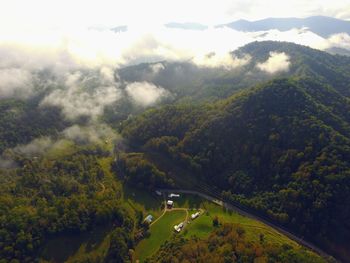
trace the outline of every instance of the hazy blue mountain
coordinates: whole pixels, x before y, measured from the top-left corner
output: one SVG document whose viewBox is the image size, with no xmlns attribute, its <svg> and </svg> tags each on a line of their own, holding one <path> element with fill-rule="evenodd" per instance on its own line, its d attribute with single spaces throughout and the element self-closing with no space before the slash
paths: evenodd
<svg viewBox="0 0 350 263">
<path fill-rule="evenodd" d="M 347 21 L 329 17 L 323 16 L 313 16 L 306 18 L 268 18 L 260 20 L 254 21 L 249 21 L 241 19 L 228 24 L 218 25 L 218 27 L 226 26 L 236 30 L 250 32 L 271 30 L 272 29 L 277 29 L 281 31 L 287 31 L 293 28 L 298 28 L 307 27 L 311 31 L 323 37 L 328 37 L 333 34 L 340 33 L 344 32 L 350 34 L 350 21 Z"/>
<path fill-rule="evenodd" d="M 128 30 L 128 26 L 126 25 L 120 25 L 122 26 L 117 26 L 110 29 L 112 31 L 116 33 L 122 32 L 126 32 Z"/>
<path fill-rule="evenodd" d="M 327 52 L 332 54 L 336 54 L 346 56 L 350 56 L 350 50 L 349 50 L 342 48 L 336 47 L 332 47 L 325 50 L 327 51 Z"/>
</svg>

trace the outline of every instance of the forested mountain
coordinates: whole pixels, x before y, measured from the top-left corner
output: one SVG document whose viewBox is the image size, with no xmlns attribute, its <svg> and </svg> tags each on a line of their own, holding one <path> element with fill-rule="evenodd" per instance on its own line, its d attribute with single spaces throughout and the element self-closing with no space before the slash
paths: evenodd
<svg viewBox="0 0 350 263">
<path fill-rule="evenodd" d="M 209 183 L 217 186 L 224 191 L 226 196 L 263 212 L 275 220 L 288 226 L 303 235 L 340 254 L 345 251 L 339 250 L 346 248 L 350 238 L 349 211 L 350 201 L 349 197 L 350 169 L 350 100 L 334 88 L 314 80 L 296 78 L 298 79 L 278 79 L 256 87 L 211 105 L 194 106 L 184 105 L 170 106 L 148 112 L 134 119 L 127 121 L 122 128 L 123 134 L 131 141 L 167 154 Z"/>
<path fill-rule="evenodd" d="M 139 81 L 147 81 L 163 87 L 171 92 L 175 100 L 179 100 L 185 97 L 197 100 L 203 100 L 225 98 L 240 90 L 247 88 L 253 85 L 279 77 L 288 77 L 292 76 L 305 77 L 310 77 L 332 85 L 344 95 L 350 95 L 350 73 L 350 58 L 344 56 L 332 55 L 328 53 L 291 43 L 283 42 L 264 41 L 262 42 L 254 42 L 244 46 L 231 53 L 232 59 L 246 59 L 247 62 L 231 68 L 198 66 L 190 61 L 186 62 L 170 62 L 148 63 L 141 64 L 124 68 L 117 71 L 121 80 L 126 82 Z M 270 72 L 263 70 L 258 66 L 264 63 L 271 63 L 271 68 Z M 275 54 L 285 56 L 283 61 L 278 61 L 274 63 L 269 58 L 273 58 Z M 279 70 L 280 63 L 285 63 L 285 68 Z"/>
</svg>

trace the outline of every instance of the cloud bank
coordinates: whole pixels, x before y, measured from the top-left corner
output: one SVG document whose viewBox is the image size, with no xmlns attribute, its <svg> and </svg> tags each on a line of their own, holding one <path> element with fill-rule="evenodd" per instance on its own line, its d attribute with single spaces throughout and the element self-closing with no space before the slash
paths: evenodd
<svg viewBox="0 0 350 263">
<path fill-rule="evenodd" d="M 40 155 L 46 152 L 52 147 L 54 143 L 50 137 L 43 137 L 32 140 L 30 143 L 16 146 L 13 150 L 17 153 L 32 157 L 38 155 Z"/>
<path fill-rule="evenodd" d="M 281 53 L 275 52 L 270 52 L 270 56 L 269 57 L 266 61 L 262 63 L 258 63 L 256 66 L 259 70 L 263 71 L 269 74 L 274 74 L 280 72 L 286 72 L 289 70 L 290 62 L 290 58 L 286 53 L 282 52 Z"/>
</svg>

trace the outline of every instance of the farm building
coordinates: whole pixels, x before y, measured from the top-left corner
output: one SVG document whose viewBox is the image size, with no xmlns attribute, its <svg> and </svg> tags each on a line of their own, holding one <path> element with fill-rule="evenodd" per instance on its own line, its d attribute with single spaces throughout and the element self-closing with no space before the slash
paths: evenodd
<svg viewBox="0 0 350 263">
<path fill-rule="evenodd" d="M 163 195 L 162 194 L 162 192 L 158 190 L 156 190 L 155 193 L 159 196 Z"/>
<path fill-rule="evenodd" d="M 170 198 L 177 197 L 181 197 L 179 196 L 181 195 L 172 193 L 167 196 Z"/>
</svg>

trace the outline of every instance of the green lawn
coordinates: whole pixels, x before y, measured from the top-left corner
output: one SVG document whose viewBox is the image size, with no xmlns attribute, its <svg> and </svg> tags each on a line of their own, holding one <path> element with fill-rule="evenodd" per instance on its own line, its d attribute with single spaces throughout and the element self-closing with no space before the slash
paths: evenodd
<svg viewBox="0 0 350 263">
<path fill-rule="evenodd" d="M 151 234 L 150 237 L 142 240 L 137 246 L 135 252 L 135 259 L 139 259 L 141 263 L 149 256 L 155 253 L 165 241 L 169 239 L 174 233 L 173 226 L 185 220 L 186 216 L 186 211 L 169 211 L 158 221 L 150 227 Z"/>
<path fill-rule="evenodd" d="M 206 211 L 198 218 L 193 221 L 188 225 L 187 229 L 184 233 L 185 237 L 189 237 L 194 235 L 200 238 L 204 238 L 208 236 L 214 229 L 212 225 L 212 221 L 215 216 L 218 216 L 220 223 L 233 223 L 241 225 L 245 229 L 248 240 L 259 241 L 260 237 L 260 234 L 263 234 L 266 241 L 277 244 L 288 244 L 292 246 L 299 246 L 297 243 L 270 227 L 260 222 L 241 215 L 235 212 L 227 211 L 221 207 L 215 204 L 203 201 L 200 207 Z"/>
<path fill-rule="evenodd" d="M 186 227 L 186 229 L 183 233 L 184 237 L 196 236 L 200 238 L 204 238 L 208 236 L 213 230 L 212 223 L 212 217 L 205 212 L 204 213 L 194 220 L 189 223 Z M 193 212 L 189 211 L 190 214 L 197 212 L 194 210 Z"/>
</svg>

